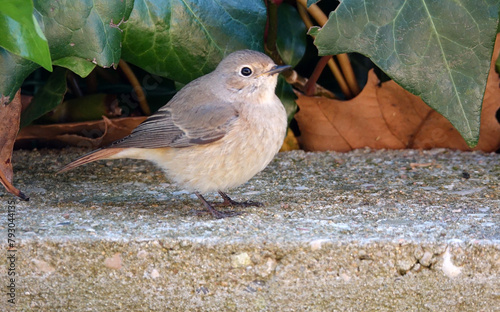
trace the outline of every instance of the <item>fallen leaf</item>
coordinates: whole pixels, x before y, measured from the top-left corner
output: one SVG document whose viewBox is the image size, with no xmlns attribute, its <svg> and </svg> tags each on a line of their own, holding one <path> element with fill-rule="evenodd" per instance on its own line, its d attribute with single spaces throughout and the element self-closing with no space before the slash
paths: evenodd
<svg viewBox="0 0 500 312">
<path fill-rule="evenodd" d="M 47 125 L 33 125 L 23 128 L 19 133 L 17 140 L 18 143 L 28 140 L 36 140 L 56 142 L 66 145 L 90 148 L 94 149 L 103 146 L 110 144 L 114 141 L 122 138 L 127 135 L 142 122 L 148 117 L 133 117 L 110 119 L 103 116 L 103 120 L 95 121 L 59 124 Z"/>
<path fill-rule="evenodd" d="M 20 117 L 22 108 L 20 90 L 18 90 L 12 102 L 6 105 L 0 102 L 0 116 L 2 116 L 2 123 L 0 123 L 0 181 L 7 191 L 19 197 L 24 200 L 29 200 L 29 198 L 16 188 L 12 184 L 13 175 L 12 162 L 11 162 L 14 143 L 16 139 L 16 136 L 19 130 Z"/>
<path fill-rule="evenodd" d="M 375 149 L 395 149 L 412 148 L 416 149 L 447 148 L 466 150 L 481 150 L 487 152 L 497 151 L 500 147 L 500 123 L 496 116 L 500 109 L 500 79 L 494 68 L 495 61 L 499 54 L 500 44 L 500 34 L 497 39 L 483 103 L 481 118 L 480 136 L 478 145 L 472 149 L 468 147 L 465 141 L 449 121 L 426 105 L 421 99 L 405 90 L 394 82 L 390 81 L 381 84 L 372 69 L 369 73 L 367 85 L 358 96 L 348 101 L 342 101 L 320 97 L 309 97 L 297 92 L 297 103 L 300 109 L 295 116 L 298 123 L 301 135 L 298 139 L 302 149 L 315 151 L 332 150 L 343 152 L 358 148 L 369 147 Z"/>
<path fill-rule="evenodd" d="M 302 94 L 298 93 L 297 103 L 300 109 L 295 116 L 298 123 L 301 135 L 298 139 L 302 148 L 306 150 L 333 150 L 344 152 L 359 148 L 368 147 L 379 149 L 383 148 L 398 149 L 405 148 L 405 144 L 396 137 L 389 129 L 385 121 L 377 99 L 376 88 L 378 88 L 378 79 L 374 73 L 370 71 L 367 84 L 358 96 L 348 101 L 342 101 L 318 97 L 308 97 Z"/>
<path fill-rule="evenodd" d="M 285 138 L 281 148 L 280 147 L 280 152 L 295 150 L 299 149 L 298 141 L 297 140 L 292 130 L 288 128 L 287 135 Z"/>
</svg>

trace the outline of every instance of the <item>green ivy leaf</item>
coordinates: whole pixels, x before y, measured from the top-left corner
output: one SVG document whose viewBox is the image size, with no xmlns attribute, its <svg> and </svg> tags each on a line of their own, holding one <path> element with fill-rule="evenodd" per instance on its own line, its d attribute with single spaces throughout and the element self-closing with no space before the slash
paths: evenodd
<svg viewBox="0 0 500 312">
<path fill-rule="evenodd" d="M 281 75 L 278 77 L 278 81 L 275 93 L 280 99 L 284 106 L 287 113 L 288 118 L 288 122 L 290 122 L 295 114 L 297 110 L 297 105 L 295 101 L 297 97 L 296 96 L 291 85 L 287 83 L 285 79 Z"/>
<path fill-rule="evenodd" d="M 67 70 L 60 67 L 55 67 L 54 71 L 50 76 L 46 84 L 38 90 L 28 107 L 23 112 L 21 116 L 20 126 L 21 128 L 26 126 L 43 115 L 57 107 L 62 102 L 67 89 L 66 84 L 66 78 Z"/>
<path fill-rule="evenodd" d="M 297 65 L 304 55 L 306 48 L 306 27 L 297 11 L 293 6 L 283 3 L 278 8 L 278 18 L 277 41 L 277 49 L 281 57 L 285 63 L 294 67 Z"/>
<path fill-rule="evenodd" d="M 102 67 L 116 67 L 121 55 L 121 41 L 122 31 L 119 26 L 129 16 L 132 9 L 133 1 L 79 0 L 80 1 L 66 0 L 53 1 L 45 0 L 35 1 L 35 8 L 40 15 L 43 22 L 44 31 L 49 43 L 53 61 L 69 57 L 76 57 L 93 63 Z"/>
<path fill-rule="evenodd" d="M 0 48 L 0 99 L 1 97 L 0 105 L 10 103 L 23 82 L 29 75 L 33 71 L 39 67 L 39 65 L 29 60 L 14 54 L 4 49 Z"/>
<path fill-rule="evenodd" d="M 3 0 L 0 6 L 0 28 L 2 31 L 0 38 L 0 46 L 12 53 L 39 64 L 49 71 L 52 71 L 52 67 L 50 53 L 48 43 L 33 14 L 33 4 L 31 0 Z"/>
<path fill-rule="evenodd" d="M 244 49 L 263 50 L 263 38 L 266 20 L 266 8 L 262 0 L 199 1 L 188 0 L 182 1 L 136 0 L 130 18 L 125 25 L 123 40 L 123 59 L 144 69 L 151 73 L 169 78 L 179 82 L 186 83 L 213 70 L 224 56 L 236 50 Z"/>
<path fill-rule="evenodd" d="M 461 134 L 470 146 L 475 146 L 478 142 L 481 109 L 498 22 L 499 0 L 445 0 L 437 1 L 423 0 L 419 1 L 393 0 L 344 0 L 330 16 L 328 21 L 321 30 L 310 32 L 316 35 L 315 43 L 321 55 L 336 54 L 348 52 L 358 52 L 367 56 L 380 68 L 405 89 L 421 97 L 429 105 L 449 120 Z"/>
<path fill-rule="evenodd" d="M 80 77 L 84 78 L 89 75 L 91 71 L 95 68 L 95 64 L 75 56 L 68 56 L 70 57 L 66 57 L 53 61 L 53 65 L 64 67 L 71 70 L 80 76 Z"/>
<path fill-rule="evenodd" d="M 307 0 L 307 7 L 309 8 L 311 5 L 316 3 L 320 1 L 321 0 Z"/>
<path fill-rule="evenodd" d="M 128 18 L 133 7 L 133 0 L 114 1 L 100 0 L 61 0 L 57 1 L 45 0 L 35 0 L 34 5 L 35 10 L 33 14 L 36 18 L 47 39 L 53 63 L 68 68 L 83 77 L 89 74 L 96 64 L 102 67 L 116 67 L 120 59 L 121 54 L 122 22 Z M 2 98 L 10 100 L 28 75 L 40 66 L 30 61 L 17 58 L 7 51 L 0 49 L 0 63 L 2 69 L 0 73 L 0 94 Z M 0 28 L 1 33 L 8 31 Z"/>
</svg>

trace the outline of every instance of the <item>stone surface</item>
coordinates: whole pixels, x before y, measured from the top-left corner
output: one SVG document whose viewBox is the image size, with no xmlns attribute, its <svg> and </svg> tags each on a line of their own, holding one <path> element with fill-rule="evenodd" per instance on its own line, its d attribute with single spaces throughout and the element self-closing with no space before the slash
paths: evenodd
<svg viewBox="0 0 500 312">
<path fill-rule="evenodd" d="M 146 162 L 133 160 L 101 161 L 61 175 L 54 175 L 55 170 L 86 151 L 79 149 L 16 151 L 14 155 L 15 185 L 31 197 L 29 202 L 15 201 L 16 306 L 8 304 L 6 295 L 2 301 L 8 309 L 43 311 L 160 311 L 164 310 L 195 311 L 500 311 L 500 156 L 496 154 L 466 153 L 444 150 L 420 151 L 381 151 L 359 150 L 348 153 L 308 153 L 297 151 L 279 154 L 269 167 L 245 185 L 229 192 L 234 200 L 257 200 L 265 203 L 265 207 L 244 208 L 243 215 L 215 221 L 210 215 L 196 213 L 202 207 L 195 196 L 169 183 L 158 170 Z M 7 207 L 13 196 L 1 192 L 0 202 L 4 216 L 0 228 L 3 244 L 7 247 Z M 6 252 L 0 266 L 3 284 L 7 286 L 9 265 Z M 214 194 L 207 194 L 208 200 L 221 200 Z"/>
</svg>

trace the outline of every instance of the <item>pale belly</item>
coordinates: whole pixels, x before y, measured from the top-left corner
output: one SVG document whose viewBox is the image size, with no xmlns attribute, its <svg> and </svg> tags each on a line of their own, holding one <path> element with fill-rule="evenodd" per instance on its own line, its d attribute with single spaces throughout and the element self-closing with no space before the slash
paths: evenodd
<svg viewBox="0 0 500 312">
<path fill-rule="evenodd" d="M 167 176 L 181 187 L 202 193 L 217 191 L 224 191 L 238 186 L 246 182 L 268 165 L 282 145 L 286 129 L 286 116 L 281 116 L 276 121 L 260 121 L 258 127 L 251 123 L 243 121 L 236 126 L 237 131 L 232 131 L 218 141 L 209 144 L 180 148 L 143 149 L 131 148 L 119 153 L 116 158 L 124 157 L 146 159 L 155 163 L 164 170 Z"/>
</svg>

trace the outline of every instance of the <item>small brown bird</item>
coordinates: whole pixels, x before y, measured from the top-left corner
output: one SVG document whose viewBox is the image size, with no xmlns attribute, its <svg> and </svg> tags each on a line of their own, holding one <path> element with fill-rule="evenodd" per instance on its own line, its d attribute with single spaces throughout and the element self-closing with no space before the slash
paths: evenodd
<svg viewBox="0 0 500 312">
<path fill-rule="evenodd" d="M 161 168 L 169 178 L 181 186 L 194 192 L 203 203 L 205 207 L 216 219 L 236 214 L 215 210 L 200 193 L 217 191 L 225 199 L 221 206 L 252 205 L 261 205 L 253 202 L 238 203 L 230 199 L 225 192 L 246 182 L 266 167 L 279 150 L 285 137 L 287 126 L 287 116 L 283 105 L 275 94 L 278 74 L 291 66 L 278 66 L 265 54 L 249 50 L 242 50 L 230 54 L 224 58 L 213 72 L 192 81 L 183 88 L 166 104 L 132 131 L 130 135 L 105 147 L 91 152 L 63 167 L 58 173 L 67 171 L 81 165 L 98 160 L 126 158 L 143 159 L 151 161 Z"/>
</svg>

